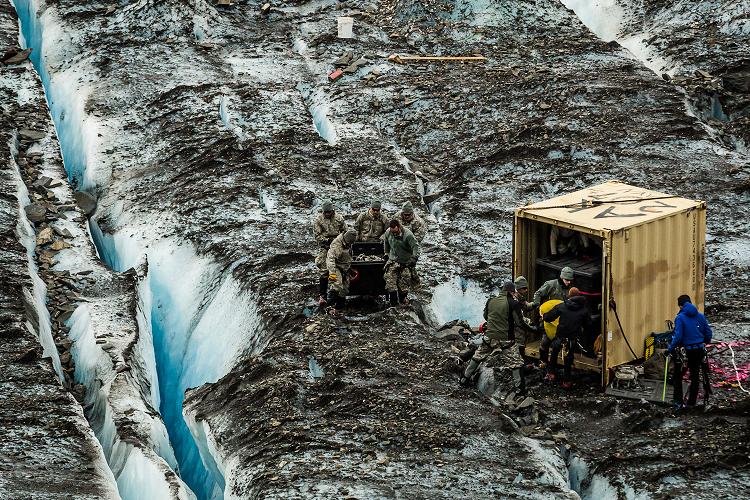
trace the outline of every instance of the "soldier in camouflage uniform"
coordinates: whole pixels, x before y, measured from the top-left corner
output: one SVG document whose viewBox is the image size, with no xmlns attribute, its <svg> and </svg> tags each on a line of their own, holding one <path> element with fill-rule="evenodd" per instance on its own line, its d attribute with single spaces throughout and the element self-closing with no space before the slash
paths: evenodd
<svg viewBox="0 0 750 500">
<path fill-rule="evenodd" d="M 389 295 L 390 305 L 395 306 L 400 302 L 404 304 L 408 304 L 408 291 L 417 284 L 415 267 L 420 253 L 419 243 L 410 230 L 402 227 L 398 221 L 394 219 L 389 224 L 389 228 L 384 235 L 384 252 L 388 259 L 384 268 L 385 285 Z"/>
<path fill-rule="evenodd" d="M 534 299 L 533 304 L 534 308 L 538 308 L 542 304 L 550 300 L 566 300 L 569 290 L 572 286 L 572 282 L 574 278 L 574 272 L 572 268 L 568 267 L 564 267 L 561 271 L 560 278 L 547 281 L 541 286 L 534 295 Z"/>
<path fill-rule="evenodd" d="M 325 201 L 322 206 L 322 211 L 314 220 L 313 225 L 314 237 L 320 249 L 314 262 L 320 271 L 319 280 L 319 303 L 322 307 L 326 304 L 326 298 L 328 286 L 329 274 L 327 268 L 326 261 L 327 255 L 330 245 L 337 236 L 346 231 L 347 226 L 342 216 L 336 213 L 331 202 Z"/>
<path fill-rule="evenodd" d="M 401 212 L 394 218 L 399 221 L 400 225 L 408 229 L 412 232 L 419 243 L 421 244 L 426 234 L 427 227 L 423 219 L 416 215 L 413 208 L 412 203 L 407 201 L 403 206 Z"/>
<path fill-rule="evenodd" d="M 481 344 L 472 356 L 461 380 L 461 385 L 468 385 L 480 364 L 491 360 L 494 367 L 504 372 L 509 372 L 512 376 L 514 389 L 517 395 L 525 395 L 525 381 L 521 370 L 523 363 L 514 340 L 514 327 L 513 310 L 517 304 L 512 294 L 516 291 L 513 283 L 509 281 L 503 285 L 503 290 L 499 296 L 490 298 L 485 305 L 484 317 L 487 321 L 484 327 L 484 335 Z"/>
<path fill-rule="evenodd" d="M 525 348 L 526 344 L 536 339 L 538 332 L 536 328 L 532 327 L 524 312 L 533 309 L 533 306 L 527 302 L 528 298 L 528 281 L 524 276 L 518 276 L 514 282 L 516 292 L 515 296 L 516 304 L 513 310 L 515 333 L 515 340 L 519 348 L 519 353 L 524 359 L 525 355 Z"/>
<path fill-rule="evenodd" d="M 350 281 L 349 273 L 352 261 L 351 245 L 356 239 L 357 233 L 354 229 L 349 229 L 343 234 L 337 236 L 331 244 L 327 253 L 326 264 L 330 285 L 327 301 L 330 306 L 329 313 L 333 316 L 338 316 L 345 304 L 345 298 L 348 294 Z"/>
<path fill-rule="evenodd" d="M 360 214 L 356 220 L 354 227 L 357 232 L 357 241 L 372 242 L 379 242 L 389 223 L 387 216 L 381 209 L 381 202 L 376 200 L 371 202 L 369 210 Z"/>
</svg>

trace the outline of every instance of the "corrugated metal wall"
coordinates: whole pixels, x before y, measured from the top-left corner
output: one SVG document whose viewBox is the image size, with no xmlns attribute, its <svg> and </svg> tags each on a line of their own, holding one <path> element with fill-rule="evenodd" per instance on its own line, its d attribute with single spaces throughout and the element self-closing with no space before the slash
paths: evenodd
<svg viewBox="0 0 750 500">
<path fill-rule="evenodd" d="M 676 298 L 682 294 L 690 294 L 699 308 L 703 309 L 704 291 L 705 231 L 705 208 L 693 209 L 641 225 L 612 233 L 609 290 L 610 299 L 614 299 L 622 326 L 633 350 L 638 357 L 643 356 L 645 338 L 652 332 L 665 331 L 665 320 L 674 318 L 677 312 Z M 633 356 L 624 339 L 612 309 L 607 308 L 606 365 L 611 367 L 634 360 Z"/>
</svg>

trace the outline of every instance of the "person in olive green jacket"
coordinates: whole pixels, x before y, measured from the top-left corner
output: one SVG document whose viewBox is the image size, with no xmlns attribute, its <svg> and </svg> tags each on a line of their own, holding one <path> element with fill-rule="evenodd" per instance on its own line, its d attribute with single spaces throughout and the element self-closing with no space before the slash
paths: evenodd
<svg viewBox="0 0 750 500">
<path fill-rule="evenodd" d="M 391 306 L 396 306 L 400 302 L 404 304 L 408 304 L 408 290 L 418 283 L 415 268 L 420 252 L 420 246 L 416 238 L 410 230 L 401 226 L 400 222 L 394 219 L 390 221 L 389 228 L 384 235 L 384 250 L 387 260 L 384 269 L 385 288 L 388 293 Z"/>
<path fill-rule="evenodd" d="M 569 289 L 573 286 L 574 272 L 572 268 L 568 267 L 564 267 L 561 271 L 559 279 L 555 279 L 547 281 L 538 289 L 534 296 L 533 307 L 537 308 L 542 304 L 550 300 L 566 300 Z"/>
<path fill-rule="evenodd" d="M 461 385 L 468 385 L 480 364 L 491 357 L 496 360 L 495 367 L 511 370 L 513 378 L 514 388 L 517 395 L 525 395 L 525 381 L 521 370 L 523 363 L 518 350 L 515 346 L 514 335 L 514 322 L 513 311 L 518 305 L 513 296 L 515 285 L 509 281 L 504 284 L 501 294 L 488 300 L 484 309 L 484 316 L 486 320 L 482 342 L 470 360 L 461 379 Z"/>
</svg>

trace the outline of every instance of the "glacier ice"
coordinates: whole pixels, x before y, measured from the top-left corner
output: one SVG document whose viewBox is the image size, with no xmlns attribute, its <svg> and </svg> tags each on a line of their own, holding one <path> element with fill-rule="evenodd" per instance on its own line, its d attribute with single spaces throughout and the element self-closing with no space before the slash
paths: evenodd
<svg viewBox="0 0 750 500">
<path fill-rule="evenodd" d="M 484 321 L 483 314 L 484 307 L 488 296 L 476 282 L 456 275 L 454 278 L 439 285 L 434 288 L 431 303 L 428 309 L 433 323 L 437 325 L 441 325 L 455 319 L 467 320 L 472 326 L 477 326 Z"/>
<path fill-rule="evenodd" d="M 29 274 L 32 278 L 32 290 L 23 289 L 28 303 L 33 304 L 37 319 L 37 326 L 27 322 L 27 327 L 30 331 L 35 332 L 38 339 L 43 348 L 43 356 L 51 358 L 53 367 L 60 381 L 64 381 L 59 355 L 52 336 L 50 315 L 46 306 L 47 292 L 46 285 L 39 276 L 35 260 L 36 236 L 34 230 L 25 215 L 25 208 L 30 202 L 27 189 L 21 178 L 16 166 L 15 172 L 18 176 L 14 179 L 17 185 L 17 194 L 19 206 L 19 217 L 16 231 L 19 239 L 26 248 Z"/>
</svg>

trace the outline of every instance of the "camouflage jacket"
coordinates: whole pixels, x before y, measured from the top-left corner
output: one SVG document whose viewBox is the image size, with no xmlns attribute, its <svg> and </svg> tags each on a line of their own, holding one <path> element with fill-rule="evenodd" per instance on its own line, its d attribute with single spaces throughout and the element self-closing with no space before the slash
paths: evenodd
<svg viewBox="0 0 750 500">
<path fill-rule="evenodd" d="M 335 212 L 331 218 L 326 218 L 321 212 L 315 219 L 313 225 L 313 229 L 316 242 L 323 248 L 329 248 L 329 242 L 346 231 L 347 227 L 346 223 L 341 215 Z"/>
<path fill-rule="evenodd" d="M 350 269 L 352 261 L 351 246 L 345 244 L 343 238 L 343 233 L 342 235 L 337 236 L 331 244 L 327 254 L 326 264 L 329 274 L 336 274 L 340 272 L 346 272 Z"/>
<path fill-rule="evenodd" d="M 427 228 L 425 223 L 422 218 L 415 214 L 410 222 L 405 222 L 402 217 L 400 212 L 396 218 L 401 224 L 404 227 L 409 229 L 414 235 L 418 242 L 422 242 L 426 234 Z"/>
<path fill-rule="evenodd" d="M 545 302 L 549 300 L 560 300 L 564 301 L 567 297 L 570 286 L 565 287 L 561 279 L 553 279 L 545 282 L 534 295 L 534 299 L 533 303 L 535 307 L 538 307 Z"/>
<path fill-rule="evenodd" d="M 354 228 L 358 232 L 357 241 L 371 241 L 375 242 L 380 241 L 381 237 L 384 233 L 388 226 L 388 219 L 386 214 L 381 211 L 378 215 L 374 215 L 370 210 L 368 210 L 359 215 L 355 223 Z"/>
</svg>

